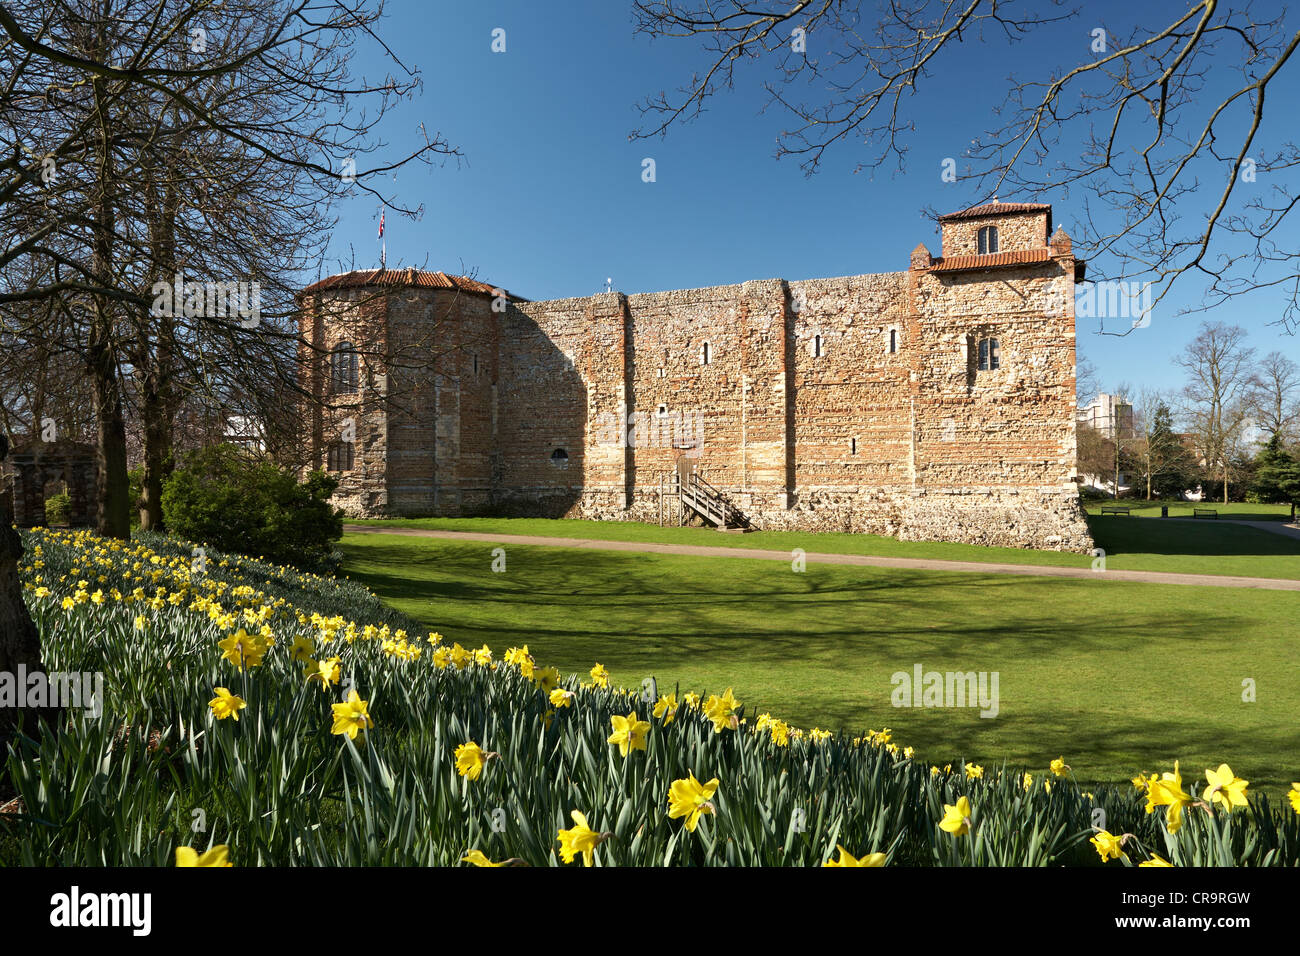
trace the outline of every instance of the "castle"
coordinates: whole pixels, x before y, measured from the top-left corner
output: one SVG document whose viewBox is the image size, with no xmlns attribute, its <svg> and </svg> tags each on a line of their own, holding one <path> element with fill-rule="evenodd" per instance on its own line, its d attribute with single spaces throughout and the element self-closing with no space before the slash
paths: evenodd
<svg viewBox="0 0 1300 956">
<path fill-rule="evenodd" d="M 678 522 L 693 517 L 766 529 L 872 532 L 908 539 L 1083 551 L 1092 546 L 1076 493 L 1074 285 L 1085 273 L 1064 230 L 1054 232 L 1048 204 L 993 202 L 941 217 L 942 257 L 918 244 L 906 270 L 809 281 L 761 280 L 708 288 L 630 295 L 614 292 L 534 303 L 474 279 L 409 269 L 354 271 L 317 281 L 299 294 L 309 461 L 341 479 L 334 501 L 351 516 L 539 515 Z"/>
</svg>

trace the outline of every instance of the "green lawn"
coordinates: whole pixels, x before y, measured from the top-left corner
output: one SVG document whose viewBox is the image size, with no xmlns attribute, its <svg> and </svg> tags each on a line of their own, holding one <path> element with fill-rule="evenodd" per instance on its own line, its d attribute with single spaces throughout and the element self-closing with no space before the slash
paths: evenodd
<svg viewBox="0 0 1300 956">
<path fill-rule="evenodd" d="M 355 524 L 445 530 L 762 549 L 788 551 L 798 547 L 813 552 L 1058 566 L 1090 567 L 1093 559 L 1089 555 L 931 542 L 904 542 L 891 537 L 848 533 L 766 532 L 724 535 L 708 528 L 668 527 L 631 522 L 514 518 L 431 518 L 359 521 Z M 1162 521 L 1120 516 L 1089 517 L 1089 523 L 1098 546 L 1106 551 L 1108 569 L 1300 579 L 1300 540 L 1244 526 L 1214 521 Z"/>
<path fill-rule="evenodd" d="M 1132 514 L 1150 517 L 1158 517 L 1162 506 L 1169 508 L 1169 517 L 1194 517 L 1193 509 L 1211 509 L 1217 511 L 1220 517 L 1256 521 L 1290 521 L 1290 505 L 1234 502 L 1225 503 L 1212 501 L 1194 502 L 1175 500 L 1155 500 L 1148 502 L 1141 499 L 1123 498 L 1117 501 L 1106 500 L 1093 500 L 1085 502 L 1085 510 L 1097 514 L 1103 506 L 1115 504 L 1132 508 Z M 1208 522 L 1216 519 L 1203 518 Z"/>
<path fill-rule="evenodd" d="M 492 545 L 410 537 L 350 534 L 344 537 L 345 570 L 394 605 L 464 646 L 490 645 L 498 656 L 511 646 L 527 644 L 539 662 L 582 675 L 599 660 L 619 683 L 633 688 L 652 675 L 662 688 L 719 692 L 731 685 L 751 715 L 765 710 L 799 725 L 860 731 L 888 726 L 925 761 L 942 763 L 962 756 L 993 767 L 1004 760 L 1043 772 L 1049 759 L 1063 754 L 1084 781 L 1119 780 L 1182 760 L 1185 780 L 1225 761 L 1255 786 L 1281 790 L 1300 777 L 1300 688 L 1294 593 L 815 565 L 801 575 L 775 562 L 508 546 L 506 572 L 491 572 Z M 920 663 L 926 670 L 999 672 L 1000 713 L 982 720 L 975 710 L 893 708 L 891 675 Z M 1182 522 L 1163 525 L 1118 517 L 1098 524 L 1100 539 L 1118 542 L 1149 524 L 1162 536 L 1159 546 L 1125 556 L 1133 560 L 1181 559 L 1195 566 L 1206 556 L 1163 553 L 1181 534 L 1226 534 L 1219 542 L 1248 541 L 1256 552 L 1266 541 Z M 656 540 L 738 541 L 751 547 L 776 535 L 737 536 L 609 523 L 601 531 Z M 790 535 L 781 540 L 816 540 L 816 551 L 846 550 L 850 541 L 873 551 L 890 538 Z M 434 526 L 514 531 L 520 522 L 426 522 Z M 1212 559 L 1219 562 L 1284 560 L 1252 552 Z M 1241 702 L 1242 680 L 1256 680 L 1258 703 Z M 956 547 L 894 544 L 894 554 Z M 542 522 L 534 533 L 558 534 L 557 522 Z M 1043 554 L 1011 552 L 1034 561 Z"/>
</svg>

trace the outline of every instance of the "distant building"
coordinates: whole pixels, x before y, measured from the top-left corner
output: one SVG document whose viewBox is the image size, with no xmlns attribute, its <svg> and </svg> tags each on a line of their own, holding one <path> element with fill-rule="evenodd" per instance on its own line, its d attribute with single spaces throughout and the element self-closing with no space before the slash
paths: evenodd
<svg viewBox="0 0 1300 956">
<path fill-rule="evenodd" d="M 255 417 L 240 415 L 231 415 L 226 418 L 226 423 L 223 438 L 226 443 L 257 451 L 266 451 L 263 423 Z"/>
<path fill-rule="evenodd" d="M 1122 438 L 1130 437 L 1134 432 L 1133 407 L 1123 396 L 1102 393 L 1086 406 L 1079 410 L 1078 419 L 1079 424 L 1088 426 L 1108 439 L 1114 439 L 1117 433 Z"/>
</svg>

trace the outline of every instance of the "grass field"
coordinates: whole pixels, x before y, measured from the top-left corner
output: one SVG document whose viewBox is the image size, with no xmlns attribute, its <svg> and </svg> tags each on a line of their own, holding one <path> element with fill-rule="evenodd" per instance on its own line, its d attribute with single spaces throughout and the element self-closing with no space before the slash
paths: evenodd
<svg viewBox="0 0 1300 956">
<path fill-rule="evenodd" d="M 1141 499 L 1123 498 L 1117 501 L 1106 499 L 1085 502 L 1085 510 L 1098 515 L 1102 506 L 1114 504 L 1131 507 L 1133 516 L 1159 517 L 1162 506 L 1168 508 L 1169 517 L 1194 517 L 1194 509 L 1214 509 L 1221 518 L 1260 521 L 1289 521 L 1291 512 L 1289 505 L 1234 502 L 1225 503 L 1212 501 L 1198 502 L 1175 500 L 1155 500 L 1148 502 Z M 1212 518 L 1203 518 L 1207 521 L 1216 520 Z"/>
<path fill-rule="evenodd" d="M 900 541 L 891 537 L 863 534 L 787 532 L 764 532 L 749 534 L 721 534 L 709 528 L 667 527 L 630 522 L 515 518 L 434 518 L 360 521 L 356 524 L 426 529 L 760 549 L 784 551 L 800 548 L 812 552 L 1090 568 L 1093 557 L 1074 553 L 997 548 L 960 544 Z M 1096 545 L 1106 551 L 1108 569 L 1300 579 L 1300 540 L 1242 525 L 1215 521 L 1157 521 L 1123 516 L 1089 517 Z"/>
<path fill-rule="evenodd" d="M 465 646 L 528 645 L 539 662 L 583 674 L 598 660 L 626 687 L 654 676 L 662 687 L 714 693 L 731 686 L 752 715 L 766 710 L 802 726 L 861 731 L 888 726 L 924 760 L 940 764 L 962 757 L 993 766 L 1005 761 L 1041 768 L 1061 754 L 1085 781 L 1115 781 L 1181 761 L 1192 774 L 1225 760 L 1257 787 L 1280 790 L 1300 776 L 1300 733 L 1294 719 L 1300 705 L 1295 595 L 1281 592 L 809 565 L 806 573 L 794 573 L 788 565 L 758 561 L 508 546 L 505 573 L 491 572 L 492 545 L 398 536 L 346 535 L 344 570 L 403 611 Z M 1094 523 L 1099 541 L 1114 548 L 1112 565 L 1212 573 L 1251 573 L 1300 578 L 1300 548 L 1287 538 L 1240 527 L 1110 518 Z M 970 559 L 972 549 L 954 545 L 919 545 L 853 535 L 725 535 L 699 530 L 588 522 L 456 521 L 405 524 L 561 535 L 843 551 Z M 976 710 L 893 708 L 891 675 L 920 663 L 926 670 L 999 672 L 1000 713 L 982 720 Z M 1082 556 L 1009 552 L 1038 563 L 1083 562 Z M 1258 702 L 1242 703 L 1242 681 L 1256 681 Z M 1133 536 L 1149 527 L 1153 539 L 1140 546 Z"/>
</svg>

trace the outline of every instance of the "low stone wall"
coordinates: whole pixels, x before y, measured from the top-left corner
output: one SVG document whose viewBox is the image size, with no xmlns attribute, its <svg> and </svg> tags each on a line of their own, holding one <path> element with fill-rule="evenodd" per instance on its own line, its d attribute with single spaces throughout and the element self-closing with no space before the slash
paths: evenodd
<svg viewBox="0 0 1300 956">
<path fill-rule="evenodd" d="M 954 542 L 990 546 L 1086 553 L 1094 547 L 1077 493 L 1071 489 L 1051 488 L 1029 489 L 968 488 L 924 491 L 826 488 L 800 492 L 787 504 L 778 493 L 726 492 L 734 504 L 762 530 L 863 533 L 891 536 L 908 541 Z M 464 495 L 460 511 L 450 508 L 451 500 L 444 501 L 440 514 L 657 522 L 661 519 L 658 488 L 640 488 L 626 504 L 621 489 L 606 488 L 560 491 L 553 488 L 535 488 L 496 494 L 490 501 L 481 494 Z M 351 516 L 372 517 L 383 515 L 372 508 L 357 508 L 355 501 L 335 495 L 335 502 Z M 662 514 L 667 525 L 679 524 L 678 499 L 665 495 Z"/>
</svg>

